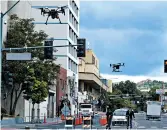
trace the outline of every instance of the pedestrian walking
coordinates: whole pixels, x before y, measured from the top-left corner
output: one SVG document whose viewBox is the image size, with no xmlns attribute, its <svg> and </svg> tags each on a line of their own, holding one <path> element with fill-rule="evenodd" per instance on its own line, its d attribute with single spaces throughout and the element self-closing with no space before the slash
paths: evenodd
<svg viewBox="0 0 167 130">
<path fill-rule="evenodd" d="M 106 113 L 107 119 L 107 124 L 106 129 L 111 129 L 111 124 L 113 113 L 111 109 L 112 108 L 108 108 Z"/>
<path fill-rule="evenodd" d="M 133 117 L 135 119 L 134 111 L 130 108 L 126 113 L 127 121 L 127 129 L 129 129 L 129 125 L 131 130 L 132 128 L 132 123 Z"/>
</svg>

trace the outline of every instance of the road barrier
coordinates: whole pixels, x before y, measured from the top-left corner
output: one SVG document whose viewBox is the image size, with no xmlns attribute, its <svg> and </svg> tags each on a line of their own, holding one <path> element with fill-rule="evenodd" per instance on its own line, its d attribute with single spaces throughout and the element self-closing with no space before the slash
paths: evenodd
<svg viewBox="0 0 167 130">
<path fill-rule="evenodd" d="M 65 120 L 65 117 L 62 113 L 61 118 L 61 120 Z"/>
<path fill-rule="evenodd" d="M 75 119 L 75 125 L 80 125 L 80 120 L 79 119 L 81 118 L 78 117 L 76 118 Z"/>
<path fill-rule="evenodd" d="M 107 119 L 106 115 L 102 115 L 99 119 L 99 123 L 103 126 L 107 124 Z"/>
<path fill-rule="evenodd" d="M 66 119 L 65 123 L 65 127 L 72 127 L 73 128 L 75 124 L 75 119 L 71 116 L 67 116 Z"/>
<path fill-rule="evenodd" d="M 83 128 L 92 128 L 92 120 L 91 116 L 83 116 Z"/>
</svg>

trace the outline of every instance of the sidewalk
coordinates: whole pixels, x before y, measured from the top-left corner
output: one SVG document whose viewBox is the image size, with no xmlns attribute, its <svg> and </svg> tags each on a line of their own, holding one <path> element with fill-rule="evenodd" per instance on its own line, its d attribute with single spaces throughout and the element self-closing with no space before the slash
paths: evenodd
<svg viewBox="0 0 167 130">
<path fill-rule="evenodd" d="M 40 126 L 43 125 L 41 126 L 46 125 L 54 125 L 58 124 L 63 123 L 63 122 L 60 117 L 56 118 L 50 118 L 46 119 L 46 123 L 39 124 L 35 124 L 39 126 L 40 124 Z"/>
<path fill-rule="evenodd" d="M 29 128 L 35 127 L 36 124 L 14 124 L 12 125 L 1 125 L 1 128 L 8 129 L 12 129 L 10 128 L 15 129 L 22 127 L 22 128 L 26 126 L 31 127 Z"/>
<path fill-rule="evenodd" d="M 6 124 L 2 125 L 1 123 L 1 128 L 9 129 L 13 128 L 11 129 L 24 128 L 26 126 L 30 127 L 31 128 L 35 128 L 37 126 L 51 125 L 55 125 L 61 123 L 62 123 L 64 122 L 60 119 L 62 118 L 57 117 L 59 118 L 48 118 L 46 119 L 46 123 L 43 123 L 43 120 L 41 124 L 36 124 L 38 123 L 33 124 L 25 122 L 20 124 L 10 124 L 12 125 L 8 124 Z"/>
</svg>

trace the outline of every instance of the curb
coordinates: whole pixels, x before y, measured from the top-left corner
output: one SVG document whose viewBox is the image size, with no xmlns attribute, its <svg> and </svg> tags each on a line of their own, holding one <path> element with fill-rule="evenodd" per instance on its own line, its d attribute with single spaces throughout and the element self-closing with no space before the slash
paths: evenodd
<svg viewBox="0 0 167 130">
<path fill-rule="evenodd" d="M 40 126 L 49 125 L 54 125 L 58 124 L 63 123 L 63 121 L 59 121 L 57 122 L 51 122 L 40 124 L 36 124 L 36 126 Z"/>
<path fill-rule="evenodd" d="M 29 126 L 30 127 L 35 127 L 35 124 L 18 124 L 14 125 L 1 125 L 1 128 L 7 128 L 11 129 L 14 128 L 15 129 L 17 127 Z"/>
</svg>

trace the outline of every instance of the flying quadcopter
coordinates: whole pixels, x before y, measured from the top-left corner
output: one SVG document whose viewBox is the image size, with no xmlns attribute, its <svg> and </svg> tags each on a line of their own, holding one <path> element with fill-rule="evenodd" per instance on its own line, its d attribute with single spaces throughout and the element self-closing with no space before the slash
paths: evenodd
<svg viewBox="0 0 167 130">
<path fill-rule="evenodd" d="M 45 14 L 49 14 L 46 16 L 48 16 L 45 24 L 47 25 L 48 20 L 51 15 L 52 19 L 56 19 L 54 18 L 59 19 L 60 24 L 61 23 L 60 16 L 59 18 L 59 13 L 60 13 L 64 14 L 65 17 L 65 10 L 65 9 L 69 7 L 67 6 L 63 6 L 61 7 L 55 7 L 58 9 L 51 9 L 50 11 L 48 7 L 42 8 L 37 8 L 41 10 L 41 15 L 45 16 Z"/>
<path fill-rule="evenodd" d="M 113 72 L 123 72 L 119 70 L 120 68 L 120 66 L 125 66 L 125 63 L 121 63 L 123 64 L 119 63 L 117 64 L 110 64 L 110 68 L 111 66 L 113 68 Z"/>
</svg>

